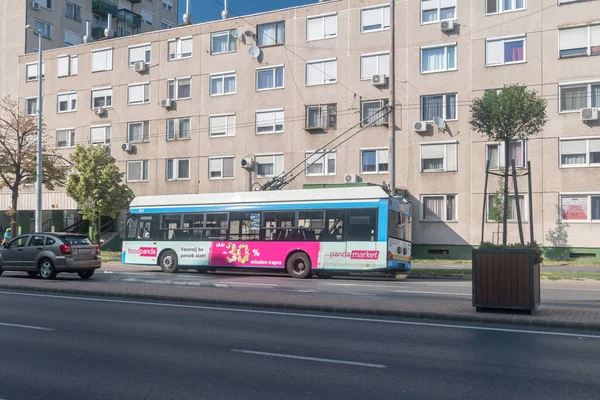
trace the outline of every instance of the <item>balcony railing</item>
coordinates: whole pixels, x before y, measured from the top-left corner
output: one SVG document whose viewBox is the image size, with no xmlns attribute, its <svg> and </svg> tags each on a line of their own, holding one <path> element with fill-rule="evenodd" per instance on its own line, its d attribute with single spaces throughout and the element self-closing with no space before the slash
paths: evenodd
<svg viewBox="0 0 600 400">
<path fill-rule="evenodd" d="M 109 14 L 116 15 L 118 11 L 118 6 L 106 0 L 93 0 L 92 7 L 92 12 L 96 14 L 101 15 L 106 17 Z"/>
<path fill-rule="evenodd" d="M 142 0 L 127 0 L 133 4 L 137 4 L 141 3 Z"/>
<path fill-rule="evenodd" d="M 122 22 L 126 23 L 130 25 L 135 28 L 141 27 L 142 16 L 129 10 L 125 9 L 119 9 L 117 16 L 117 23 Z"/>
<path fill-rule="evenodd" d="M 95 40 L 104 37 L 104 31 L 106 27 L 104 26 L 96 26 L 92 28 L 92 38 Z"/>
</svg>

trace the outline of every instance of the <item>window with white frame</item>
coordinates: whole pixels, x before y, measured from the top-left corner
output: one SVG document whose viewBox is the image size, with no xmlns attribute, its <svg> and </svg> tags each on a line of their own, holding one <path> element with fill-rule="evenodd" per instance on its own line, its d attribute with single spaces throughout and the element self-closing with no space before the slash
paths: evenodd
<svg viewBox="0 0 600 400">
<path fill-rule="evenodd" d="M 53 0 L 36 0 L 36 2 L 42 7 L 51 10 L 53 9 Z"/>
<path fill-rule="evenodd" d="M 191 36 L 186 38 L 181 38 L 170 40 L 168 42 L 168 60 L 175 60 L 188 58 L 192 57 L 192 49 L 193 41 Z"/>
<path fill-rule="evenodd" d="M 38 62 L 34 62 L 36 63 L 30 63 L 26 64 L 26 80 L 27 82 L 32 81 L 37 81 L 38 77 L 38 72 L 39 66 Z M 42 62 L 42 79 L 46 78 L 45 77 L 45 62 Z"/>
<path fill-rule="evenodd" d="M 502 65 L 525 62 L 526 60 L 526 36 L 518 36 L 514 37 L 501 39 L 486 39 L 486 66 Z"/>
<path fill-rule="evenodd" d="M 174 140 L 185 139 L 189 139 L 191 136 L 191 119 L 189 117 L 185 118 L 167 119 L 166 124 L 166 139 L 169 141 Z"/>
<path fill-rule="evenodd" d="M 514 194 L 509 194 L 508 199 L 509 202 L 507 212 L 507 222 L 517 222 L 517 204 L 516 199 Z M 488 222 L 495 222 L 492 218 L 490 208 L 497 202 L 495 194 L 489 194 L 487 200 L 487 205 L 486 209 L 487 219 Z M 519 205 L 522 222 L 527 222 L 527 214 L 525 196 L 524 194 L 519 194 Z"/>
<path fill-rule="evenodd" d="M 136 104 L 140 104 L 149 103 L 150 99 L 150 83 L 143 83 L 139 84 L 132 84 L 128 85 L 128 104 L 132 105 Z"/>
<path fill-rule="evenodd" d="M 486 13 L 489 14 L 501 13 L 518 10 L 522 10 L 526 9 L 526 0 L 486 0 Z"/>
<path fill-rule="evenodd" d="M 60 113 L 69 112 L 73 112 L 77 110 L 77 95 L 76 91 L 71 93 L 62 93 L 57 95 L 57 101 L 58 107 L 57 112 Z"/>
<path fill-rule="evenodd" d="M 284 109 L 277 109 L 279 110 L 274 110 L 256 111 L 255 116 L 256 134 L 280 133 L 284 131 Z"/>
<path fill-rule="evenodd" d="M 596 107 L 600 107 L 600 82 L 594 83 L 583 83 L 563 85 L 559 85 L 559 112 L 578 112 L 583 108 Z"/>
<path fill-rule="evenodd" d="M 562 139 L 559 139 L 560 149 L 560 163 L 561 167 L 587 167 L 592 166 L 596 167 L 600 166 L 600 138 L 566 138 Z"/>
<path fill-rule="evenodd" d="M 75 139 L 75 129 L 56 129 L 56 146 L 59 148 L 66 148 L 75 147 L 76 144 Z"/>
<path fill-rule="evenodd" d="M 82 9 L 80 5 L 76 5 L 68 1 L 66 1 L 66 6 L 65 17 L 76 21 L 81 22 L 81 13 Z"/>
<path fill-rule="evenodd" d="M 284 158 L 283 154 L 270 154 L 266 155 L 256 155 L 254 159 L 255 167 L 255 177 L 272 177 L 280 175 L 283 171 L 284 162 Z"/>
<path fill-rule="evenodd" d="M 389 112 L 387 108 L 389 101 L 388 99 L 381 99 L 379 100 L 367 100 L 362 102 L 361 107 L 361 116 L 362 126 L 371 125 L 377 126 L 378 125 L 383 125 L 388 123 Z"/>
<path fill-rule="evenodd" d="M 256 91 L 265 90 L 269 90 L 283 88 L 284 86 L 284 66 L 272 66 L 274 67 L 260 68 L 256 70 Z"/>
<path fill-rule="evenodd" d="M 560 194 L 560 202 L 561 220 L 571 222 L 600 222 L 600 194 L 597 193 L 593 194 Z"/>
<path fill-rule="evenodd" d="M 137 160 L 135 161 L 128 161 L 126 167 L 126 172 L 127 182 L 135 182 L 148 181 L 149 177 L 148 176 L 148 160 Z"/>
<path fill-rule="evenodd" d="M 328 84 L 337 82 L 337 59 L 328 59 L 330 60 L 308 61 L 306 64 L 306 86 Z"/>
<path fill-rule="evenodd" d="M 366 8 L 361 9 L 361 32 L 368 32 L 379 31 L 390 28 L 390 5 L 379 6 Z"/>
<path fill-rule="evenodd" d="M 309 41 L 318 40 L 328 38 L 332 38 L 337 36 L 337 14 L 331 14 L 329 15 L 324 15 L 311 17 L 307 17 L 307 23 L 306 27 L 307 31 L 307 35 L 306 40 Z"/>
<path fill-rule="evenodd" d="M 231 94 L 236 94 L 236 72 L 228 72 L 224 73 L 214 74 L 210 75 L 210 95 L 215 96 Z"/>
<path fill-rule="evenodd" d="M 191 99 L 191 78 L 178 78 L 168 80 L 167 85 L 167 98 L 174 100 Z"/>
<path fill-rule="evenodd" d="M 305 174 L 308 176 L 313 176 L 336 175 L 336 152 L 334 151 L 327 152 L 326 150 L 315 152 L 306 152 Z"/>
<path fill-rule="evenodd" d="M 390 63 L 389 52 L 384 53 L 370 54 L 361 55 L 360 61 L 361 63 L 361 80 L 369 80 L 375 75 L 384 75 L 389 76 L 389 69 Z"/>
<path fill-rule="evenodd" d="M 91 144 L 109 144 L 111 140 L 111 125 L 104 125 L 102 126 L 94 126 L 90 127 L 90 140 Z"/>
<path fill-rule="evenodd" d="M 444 120 L 457 120 L 457 94 L 441 94 L 439 95 L 433 95 L 421 96 L 421 119 L 425 121 L 433 121 L 436 116 L 441 118 Z"/>
<path fill-rule="evenodd" d="M 61 56 L 57 57 L 57 63 L 58 77 L 62 77 L 73 76 L 78 74 L 78 55 L 67 55 L 65 56 Z"/>
<path fill-rule="evenodd" d="M 174 24 L 174 23 L 165 19 L 162 19 L 161 22 L 161 29 L 169 29 L 173 28 Z"/>
<path fill-rule="evenodd" d="M 208 162 L 209 175 L 209 179 L 213 180 L 216 179 L 230 179 L 234 178 L 234 156 L 223 156 L 219 157 L 209 157 Z"/>
<path fill-rule="evenodd" d="M 145 45 L 129 47 L 129 66 L 133 66 L 139 62 L 143 62 L 147 64 L 151 62 L 151 47 L 150 43 Z"/>
<path fill-rule="evenodd" d="M 147 25 L 152 26 L 154 22 L 154 15 L 150 12 L 146 10 L 142 9 L 140 13 L 142 17 L 142 19 Z"/>
<path fill-rule="evenodd" d="M 149 140 L 149 121 L 140 121 L 138 122 L 131 122 L 127 124 L 127 141 L 131 143 L 142 142 Z"/>
<path fill-rule="evenodd" d="M 209 116 L 209 137 L 213 138 L 216 137 L 220 137 L 235 136 L 236 126 L 236 114 L 225 114 L 221 115 L 215 115 Z"/>
<path fill-rule="evenodd" d="M 282 20 L 280 22 L 264 24 L 257 26 L 257 42 L 258 46 L 267 46 L 280 45 L 285 43 L 285 24 Z"/>
<path fill-rule="evenodd" d="M 167 11 L 169 12 L 173 12 L 174 10 L 174 0 L 162 0 L 162 8 Z"/>
<path fill-rule="evenodd" d="M 34 98 L 29 98 L 25 99 L 25 111 L 27 115 L 33 115 L 37 114 L 38 110 L 38 101 L 37 97 L 32 97 Z"/>
<path fill-rule="evenodd" d="M 421 172 L 442 172 L 457 171 L 457 151 L 458 143 L 454 142 L 449 143 L 425 143 L 420 145 Z"/>
<path fill-rule="evenodd" d="M 190 180 L 190 159 L 188 158 L 186 159 L 166 159 L 166 178 L 168 181 L 175 180 Z"/>
<path fill-rule="evenodd" d="M 337 104 L 332 104 L 314 105 L 306 106 L 306 129 L 336 129 L 337 125 Z"/>
<path fill-rule="evenodd" d="M 112 107 L 112 88 L 106 88 L 104 89 L 92 89 L 91 94 L 91 98 L 92 102 L 91 106 L 92 108 L 101 107 Z"/>
<path fill-rule="evenodd" d="M 421 0 L 421 23 L 424 24 L 443 21 L 446 20 L 451 20 L 456 18 L 456 10 L 457 0 Z"/>
<path fill-rule="evenodd" d="M 435 221 L 439 222 L 444 221 L 457 221 L 457 196 L 453 194 L 445 194 L 441 195 L 421 195 L 421 221 Z"/>
<path fill-rule="evenodd" d="M 387 173 L 389 166 L 389 153 L 388 149 L 369 149 L 367 150 L 361 150 L 361 173 L 367 174 L 374 173 Z"/>
<path fill-rule="evenodd" d="M 95 72 L 112 70 L 113 66 L 113 48 L 109 49 L 104 49 L 100 50 L 92 51 L 92 72 Z"/>
<path fill-rule="evenodd" d="M 78 45 L 83 43 L 83 40 L 82 35 L 76 33 L 68 30 L 65 30 L 64 35 L 64 43 L 66 47 Z"/>
<path fill-rule="evenodd" d="M 441 72 L 455 70 L 457 69 L 457 56 L 456 52 L 457 46 L 456 44 L 449 44 L 449 45 L 421 48 L 421 73 Z"/>
<path fill-rule="evenodd" d="M 237 51 L 237 39 L 233 36 L 235 31 L 236 30 L 227 30 L 229 31 L 216 32 L 211 34 L 211 54 L 219 54 L 233 52 Z"/>
<path fill-rule="evenodd" d="M 37 37 L 41 32 L 41 36 L 47 39 L 51 40 L 52 38 L 52 25 L 49 23 L 36 19 L 34 19 L 34 33 Z"/>
<path fill-rule="evenodd" d="M 504 143 L 488 143 L 486 146 L 486 163 L 489 159 L 489 169 L 497 169 L 504 168 L 506 156 L 505 157 Z M 515 168 L 525 168 L 527 161 L 527 149 L 526 142 L 522 141 L 512 141 L 509 145 L 509 167 L 512 167 L 512 160 L 515 160 Z"/>
</svg>

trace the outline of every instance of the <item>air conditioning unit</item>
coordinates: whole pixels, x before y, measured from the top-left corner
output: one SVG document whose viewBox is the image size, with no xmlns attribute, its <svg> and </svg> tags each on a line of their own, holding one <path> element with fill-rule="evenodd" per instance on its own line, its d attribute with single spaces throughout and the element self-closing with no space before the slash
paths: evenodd
<svg viewBox="0 0 600 400">
<path fill-rule="evenodd" d="M 453 32 L 455 28 L 455 25 L 453 20 L 449 20 L 445 21 L 442 21 L 440 24 L 441 31 L 446 33 L 449 32 Z"/>
<path fill-rule="evenodd" d="M 123 143 L 121 147 L 123 151 L 130 152 L 132 150 L 132 146 L 131 144 L 127 142 L 128 143 Z"/>
<path fill-rule="evenodd" d="M 135 65 L 135 71 L 139 73 L 143 73 L 146 72 L 147 67 L 145 62 L 141 61 L 143 62 L 136 62 Z"/>
<path fill-rule="evenodd" d="M 40 8 L 40 4 L 36 1 L 32 1 L 31 4 L 31 8 L 35 10 L 39 10 Z"/>
<path fill-rule="evenodd" d="M 243 158 L 240 163 L 240 165 L 242 168 L 250 170 L 253 169 L 254 162 L 253 161 L 251 158 Z"/>
<path fill-rule="evenodd" d="M 381 86 L 386 85 L 388 81 L 388 77 L 385 75 L 380 75 L 382 74 L 378 75 L 373 75 L 371 81 L 371 83 L 375 86 Z"/>
<path fill-rule="evenodd" d="M 584 108 L 580 110 L 580 119 L 583 121 L 587 121 L 598 120 L 599 116 L 599 109 L 597 108 Z"/>
<path fill-rule="evenodd" d="M 344 177 L 344 183 L 355 183 L 362 182 L 362 178 L 356 174 L 345 174 Z"/>
<path fill-rule="evenodd" d="M 106 110 L 104 107 L 95 107 L 93 110 L 94 114 L 100 116 L 104 114 Z"/>
<path fill-rule="evenodd" d="M 171 99 L 163 99 L 161 102 L 161 107 L 168 109 L 171 109 L 173 106 L 173 100 Z"/>
<path fill-rule="evenodd" d="M 413 131 L 418 132 L 426 132 L 427 130 L 427 122 L 425 121 L 414 121 L 413 124 Z"/>
</svg>

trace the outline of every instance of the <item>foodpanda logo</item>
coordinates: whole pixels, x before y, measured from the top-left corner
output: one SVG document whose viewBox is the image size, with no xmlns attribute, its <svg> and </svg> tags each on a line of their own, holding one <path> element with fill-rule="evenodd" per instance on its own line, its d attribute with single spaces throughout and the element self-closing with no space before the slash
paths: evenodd
<svg viewBox="0 0 600 400">
<path fill-rule="evenodd" d="M 157 255 L 157 248 L 155 247 L 141 247 L 137 249 L 135 249 L 129 248 L 127 252 L 128 254 L 133 255 L 137 255 L 141 257 L 156 257 Z"/>
</svg>

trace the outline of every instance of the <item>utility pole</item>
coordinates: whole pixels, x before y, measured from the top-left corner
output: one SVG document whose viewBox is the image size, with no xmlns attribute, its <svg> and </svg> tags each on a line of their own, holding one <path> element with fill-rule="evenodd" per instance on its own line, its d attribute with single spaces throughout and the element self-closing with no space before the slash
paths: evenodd
<svg viewBox="0 0 600 400">
<path fill-rule="evenodd" d="M 395 133 L 395 124 L 396 126 L 395 111 L 395 0 L 390 0 L 390 49 L 389 84 L 390 94 L 388 108 L 391 111 L 388 116 L 389 124 L 389 167 L 391 171 L 391 186 L 392 194 L 396 194 L 396 156 Z"/>
</svg>

